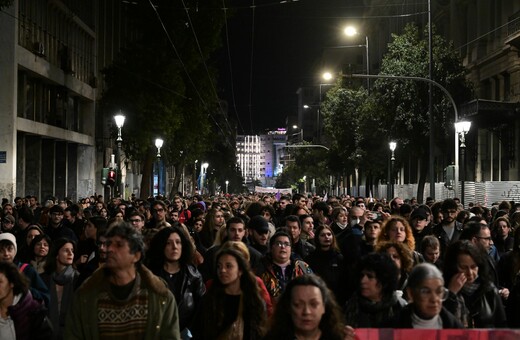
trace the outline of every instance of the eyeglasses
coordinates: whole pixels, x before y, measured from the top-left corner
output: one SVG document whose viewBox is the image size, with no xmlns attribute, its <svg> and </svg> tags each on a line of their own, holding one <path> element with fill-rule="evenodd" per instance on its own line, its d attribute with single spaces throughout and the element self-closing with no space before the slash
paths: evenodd
<svg viewBox="0 0 520 340">
<path fill-rule="evenodd" d="M 130 219 L 129 221 L 132 223 L 139 223 L 143 221 L 140 219 Z"/>
<path fill-rule="evenodd" d="M 476 238 L 488 241 L 490 241 L 493 239 L 490 237 L 484 237 L 476 236 Z"/>
<path fill-rule="evenodd" d="M 274 245 L 280 248 L 285 247 L 291 247 L 291 243 L 289 242 L 285 242 L 277 241 L 279 242 L 275 242 Z"/>
<path fill-rule="evenodd" d="M 433 295 L 432 294 L 436 297 L 440 297 L 443 301 L 447 299 L 449 292 L 447 288 L 445 287 L 439 287 L 439 288 L 435 290 L 431 290 L 430 288 L 423 287 L 418 289 L 417 290 L 422 298 L 429 298 Z"/>
</svg>

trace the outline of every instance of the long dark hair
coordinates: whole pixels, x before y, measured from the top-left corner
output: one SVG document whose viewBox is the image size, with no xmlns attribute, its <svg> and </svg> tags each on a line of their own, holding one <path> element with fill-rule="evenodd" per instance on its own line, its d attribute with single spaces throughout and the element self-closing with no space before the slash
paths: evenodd
<svg viewBox="0 0 520 340">
<path fill-rule="evenodd" d="M 161 270 L 166 260 L 164 253 L 169 236 L 174 233 L 178 234 L 181 241 L 182 248 L 181 255 L 178 262 L 182 265 L 192 264 L 194 248 L 185 231 L 176 225 L 171 227 L 167 227 L 162 229 L 154 235 L 150 243 L 148 251 L 146 255 L 146 265 L 154 274 L 158 274 Z"/>
<path fill-rule="evenodd" d="M 468 255 L 471 257 L 478 267 L 478 275 L 481 280 L 479 281 L 484 285 L 489 285 L 492 281 L 489 272 L 489 268 L 485 256 L 488 256 L 481 249 L 468 240 L 460 240 L 448 246 L 444 262 L 444 280 L 446 285 L 448 284 L 453 276 L 459 272 L 458 265 L 458 255 Z"/>
<path fill-rule="evenodd" d="M 54 273 L 57 268 L 57 257 L 61 248 L 68 243 L 73 244 L 73 250 L 76 251 L 76 246 L 75 242 L 69 239 L 65 238 L 60 238 L 55 240 L 50 248 L 48 255 L 46 258 L 46 262 L 44 268 L 44 273 Z"/>
<path fill-rule="evenodd" d="M 268 339 L 294 339 L 294 327 L 291 312 L 292 292 L 295 287 L 302 286 L 312 286 L 316 287 L 320 290 L 325 308 L 325 312 L 322 317 L 319 326 L 322 333 L 321 339 L 344 339 L 344 323 L 341 311 L 332 293 L 328 288 L 325 282 L 318 276 L 313 274 L 310 274 L 297 277 L 290 282 L 281 296 L 271 320 L 269 330 L 265 338 Z"/>
<path fill-rule="evenodd" d="M 260 289 L 255 277 L 250 268 L 250 264 L 238 250 L 231 248 L 219 250 L 216 256 L 216 263 L 224 255 L 229 255 L 235 258 L 239 269 L 242 273 L 240 280 L 240 285 L 242 292 L 243 314 L 244 320 L 249 326 L 250 332 L 249 337 L 254 338 L 258 336 L 262 337 L 265 332 L 266 315 L 265 304 L 260 294 Z M 204 339 L 215 338 L 215 332 L 220 329 L 225 318 L 224 314 L 225 298 L 225 286 L 216 278 L 204 297 L 203 324 Z M 249 336 L 244 333 L 244 339 Z"/>
</svg>

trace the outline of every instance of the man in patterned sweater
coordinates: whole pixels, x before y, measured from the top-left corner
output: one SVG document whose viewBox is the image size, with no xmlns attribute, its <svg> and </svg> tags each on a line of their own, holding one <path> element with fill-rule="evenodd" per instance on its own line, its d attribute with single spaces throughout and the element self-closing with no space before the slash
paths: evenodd
<svg viewBox="0 0 520 340">
<path fill-rule="evenodd" d="M 107 231 L 106 240 L 107 253 L 105 266 L 96 271 L 76 292 L 71 310 L 67 318 L 64 339 L 180 339 L 178 311 L 174 297 L 164 282 L 149 271 L 141 262 L 143 256 L 144 246 L 142 235 L 126 222 L 121 222 L 114 225 Z"/>
</svg>

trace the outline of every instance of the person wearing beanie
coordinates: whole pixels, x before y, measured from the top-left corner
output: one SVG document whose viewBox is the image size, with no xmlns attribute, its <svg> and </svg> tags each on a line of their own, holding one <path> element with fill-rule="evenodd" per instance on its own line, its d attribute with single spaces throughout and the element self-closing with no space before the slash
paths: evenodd
<svg viewBox="0 0 520 340">
<path fill-rule="evenodd" d="M 419 207 L 419 208 L 414 209 L 410 216 L 410 225 L 412 226 L 412 230 L 415 241 L 415 250 L 418 252 L 423 238 L 428 235 L 432 235 L 432 228 L 428 222 L 428 217 L 427 213 L 425 209 Z"/>
<path fill-rule="evenodd" d="M 20 262 L 15 258 L 18 250 L 16 238 L 12 233 L 2 233 L 0 236 L 0 262 L 6 262 L 15 264 L 26 277 L 29 283 L 29 289 L 34 299 L 42 301 L 48 306 L 50 295 L 47 287 L 33 267 L 29 264 Z"/>
</svg>

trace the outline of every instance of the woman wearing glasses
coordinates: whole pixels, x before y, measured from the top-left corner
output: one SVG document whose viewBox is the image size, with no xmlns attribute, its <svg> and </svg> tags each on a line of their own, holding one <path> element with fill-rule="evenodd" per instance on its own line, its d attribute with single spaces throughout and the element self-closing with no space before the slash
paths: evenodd
<svg viewBox="0 0 520 340">
<path fill-rule="evenodd" d="M 408 285 L 406 290 L 410 304 L 404 307 L 400 314 L 398 328 L 434 329 L 457 328 L 463 328 L 463 325 L 447 309 L 443 307 L 443 302 L 448 296 L 448 290 L 444 285 L 444 280 L 442 274 L 438 268 L 428 262 L 415 266 L 408 279 Z"/>
<path fill-rule="evenodd" d="M 449 293 L 444 305 L 466 328 L 493 328 L 506 327 L 506 318 L 504 309 L 501 298 L 496 287 L 492 282 L 489 275 L 487 262 L 485 258 L 487 254 L 469 240 L 459 240 L 448 247 L 445 259 L 444 277 Z"/>
</svg>

